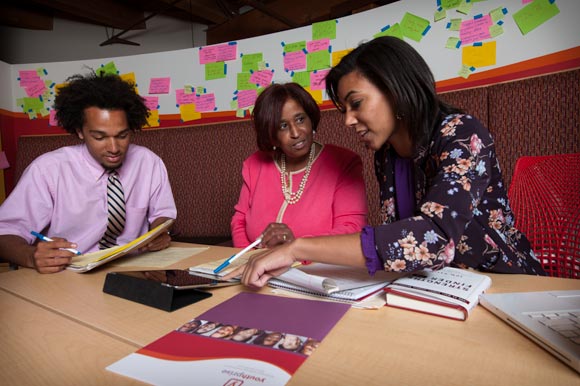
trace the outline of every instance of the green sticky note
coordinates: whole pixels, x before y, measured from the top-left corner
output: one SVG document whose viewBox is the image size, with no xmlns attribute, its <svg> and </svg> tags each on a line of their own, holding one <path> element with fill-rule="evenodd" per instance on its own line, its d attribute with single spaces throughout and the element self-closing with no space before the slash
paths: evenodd
<svg viewBox="0 0 580 386">
<path fill-rule="evenodd" d="M 462 3 L 457 9 L 457 12 L 464 13 L 462 14 L 468 15 L 471 11 L 473 7 L 473 4 L 470 2 L 464 2 L 466 3 Z"/>
<path fill-rule="evenodd" d="M 560 11 L 555 2 L 551 4 L 549 0 L 534 0 L 533 2 L 528 4 L 513 15 L 514 20 L 523 35 L 525 35 L 556 15 L 560 12 Z"/>
<path fill-rule="evenodd" d="M 489 14 L 493 23 L 496 23 L 504 18 L 503 7 L 498 7 L 489 12 Z"/>
<path fill-rule="evenodd" d="M 244 54 L 242 57 L 242 72 L 258 71 L 259 69 L 259 62 L 263 61 L 263 53 L 254 53 L 252 54 Z"/>
<path fill-rule="evenodd" d="M 489 32 L 491 37 L 494 38 L 498 36 L 503 34 L 504 31 L 502 26 L 497 24 L 495 24 L 489 27 Z"/>
<path fill-rule="evenodd" d="M 306 41 L 298 41 L 300 42 L 289 43 L 284 45 L 284 53 L 298 51 L 306 49 Z"/>
<path fill-rule="evenodd" d="M 452 31 L 459 31 L 461 26 L 462 20 L 463 19 L 453 18 L 455 19 L 451 19 L 449 23 L 449 30 Z"/>
<path fill-rule="evenodd" d="M 40 113 L 42 117 L 45 117 L 50 114 L 50 109 L 46 107 L 42 107 L 44 108 L 40 109 L 39 113 Z"/>
<path fill-rule="evenodd" d="M 97 75 L 117 75 L 118 71 L 114 62 L 112 61 L 102 66 L 96 70 Z"/>
<path fill-rule="evenodd" d="M 325 38 L 334 39 L 336 38 L 336 22 L 333 18 L 333 20 L 326 21 L 314 23 L 312 25 L 312 39 L 317 40 Z"/>
<path fill-rule="evenodd" d="M 329 51 L 325 50 L 313 52 L 307 54 L 307 71 L 312 71 L 321 69 L 330 68 L 330 62 L 331 56 Z"/>
<path fill-rule="evenodd" d="M 23 108 L 25 112 L 30 111 L 38 112 L 39 111 L 43 108 L 44 108 L 44 104 L 42 102 L 39 98 L 25 97 L 23 99 L 22 97 L 23 104 Z"/>
<path fill-rule="evenodd" d="M 238 104 L 237 98 L 236 100 L 232 100 L 230 103 L 230 109 L 233 110 L 237 110 Z"/>
<path fill-rule="evenodd" d="M 471 72 L 472 72 L 470 67 L 466 65 L 462 65 L 458 73 L 458 75 L 466 79 L 470 76 Z"/>
<path fill-rule="evenodd" d="M 224 78 L 226 77 L 226 67 L 227 69 L 225 62 L 215 62 L 211 63 L 206 63 L 205 66 L 205 80 L 212 80 Z"/>
<path fill-rule="evenodd" d="M 381 32 L 374 35 L 375 39 L 376 37 L 385 36 L 391 36 L 396 37 L 402 40 L 404 39 L 403 33 L 400 24 L 396 23 L 395 24 L 386 30 Z"/>
<path fill-rule="evenodd" d="M 420 17 L 407 12 L 404 16 L 400 24 L 401 24 L 402 31 L 404 36 L 416 41 L 420 42 L 422 38 L 424 33 L 430 25 L 430 22 L 426 19 Z"/>
<path fill-rule="evenodd" d="M 451 9 L 456 8 L 462 4 L 465 0 L 441 0 L 441 7 L 444 9 Z"/>
<path fill-rule="evenodd" d="M 237 74 L 237 89 L 240 90 L 247 90 L 256 89 L 259 87 L 255 84 L 250 82 L 251 73 L 245 73 L 241 72 Z"/>
<path fill-rule="evenodd" d="M 460 46 L 460 39 L 456 37 L 449 37 L 446 43 L 445 47 L 449 49 L 458 49 Z"/>
<path fill-rule="evenodd" d="M 296 72 L 292 77 L 292 81 L 299 84 L 303 87 L 309 87 L 310 85 L 310 73 L 307 71 L 304 71 L 300 72 Z"/>
<path fill-rule="evenodd" d="M 434 14 L 434 21 L 436 22 L 442 20 L 446 18 L 446 11 L 447 10 L 443 9 L 440 11 L 436 11 Z"/>
</svg>

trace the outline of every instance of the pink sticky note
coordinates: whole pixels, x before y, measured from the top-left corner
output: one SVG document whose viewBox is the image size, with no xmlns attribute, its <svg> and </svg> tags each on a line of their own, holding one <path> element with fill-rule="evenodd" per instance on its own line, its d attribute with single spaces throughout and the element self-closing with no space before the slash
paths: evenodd
<svg viewBox="0 0 580 386">
<path fill-rule="evenodd" d="M 145 104 L 149 110 L 157 110 L 158 108 L 159 102 L 158 104 L 159 97 L 155 96 L 146 96 L 142 97 L 145 99 Z"/>
<path fill-rule="evenodd" d="M 250 83 L 256 84 L 262 87 L 267 87 L 271 82 L 274 74 L 272 70 L 263 70 L 259 71 L 254 71 L 250 77 Z"/>
<path fill-rule="evenodd" d="M 329 69 L 325 70 L 318 70 L 310 73 L 310 89 L 313 90 L 321 90 L 325 89 L 325 78 L 328 73 L 331 70 Z"/>
<path fill-rule="evenodd" d="M 237 44 L 233 43 L 225 43 L 225 44 L 203 47 L 199 48 L 199 58 L 200 64 L 204 64 L 208 63 L 219 62 L 229 60 L 236 60 L 237 50 Z"/>
<path fill-rule="evenodd" d="M 196 96 L 195 102 L 197 112 L 203 112 L 214 111 L 215 107 L 215 94 L 211 93 Z"/>
<path fill-rule="evenodd" d="M 170 77 L 163 77 L 159 78 L 151 78 L 150 81 L 149 90 L 149 94 L 168 94 L 170 91 Z"/>
<path fill-rule="evenodd" d="M 58 122 L 56 119 L 56 110 L 52 109 L 49 113 L 49 125 L 52 126 L 58 126 Z"/>
<path fill-rule="evenodd" d="M 492 38 L 489 32 L 489 28 L 492 24 L 491 16 L 489 14 L 477 19 L 464 20 L 461 24 L 460 31 L 460 38 L 462 45 L 464 45 Z"/>
<path fill-rule="evenodd" d="M 255 101 L 257 98 L 257 90 L 253 89 L 251 90 L 240 90 L 237 95 L 238 97 L 238 107 L 239 109 L 248 107 L 254 105 Z"/>
<path fill-rule="evenodd" d="M 10 165 L 7 159 L 6 155 L 4 151 L 3 151 L 1 152 L 0 153 L 0 169 L 6 169 L 10 167 Z"/>
<path fill-rule="evenodd" d="M 28 97 L 37 97 L 43 94 L 46 90 L 47 89 L 45 83 L 40 79 L 37 81 L 29 84 L 25 87 L 25 91 Z"/>
<path fill-rule="evenodd" d="M 310 41 L 306 43 L 306 48 L 309 53 L 324 50 L 328 50 L 328 49 L 330 45 L 330 40 L 329 38 L 325 38 L 323 39 Z"/>
<path fill-rule="evenodd" d="M 19 70 L 19 76 L 20 80 L 27 79 L 35 79 L 40 78 L 36 70 Z"/>
<path fill-rule="evenodd" d="M 196 94 L 194 93 L 185 93 L 184 89 L 177 89 L 176 92 L 176 103 L 179 105 L 190 104 L 194 104 L 195 102 Z"/>
<path fill-rule="evenodd" d="M 301 50 L 299 51 L 289 52 L 284 54 L 284 69 L 287 71 L 291 71 L 296 70 L 305 69 L 307 64 L 306 53 Z"/>
</svg>

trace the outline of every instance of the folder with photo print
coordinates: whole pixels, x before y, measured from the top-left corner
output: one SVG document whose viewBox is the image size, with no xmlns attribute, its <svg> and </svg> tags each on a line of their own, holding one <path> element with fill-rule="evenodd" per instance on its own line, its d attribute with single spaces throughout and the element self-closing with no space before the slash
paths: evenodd
<svg viewBox="0 0 580 386">
<path fill-rule="evenodd" d="M 338 303 L 282 297 L 243 292 L 185 323 L 169 333 L 108 367 L 110 371 L 152 384 L 163 384 L 170 380 L 174 384 L 190 384 L 192 379 L 197 384 L 222 386 L 241 379 L 244 385 L 285 385 L 306 359 L 312 355 L 328 333 L 349 309 L 348 305 Z"/>
</svg>

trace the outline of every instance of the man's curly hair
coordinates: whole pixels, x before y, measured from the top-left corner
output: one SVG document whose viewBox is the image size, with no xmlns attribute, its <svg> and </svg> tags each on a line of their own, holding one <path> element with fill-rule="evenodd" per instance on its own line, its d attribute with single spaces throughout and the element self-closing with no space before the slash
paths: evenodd
<svg viewBox="0 0 580 386">
<path fill-rule="evenodd" d="M 147 124 L 147 119 L 149 112 L 142 97 L 137 94 L 133 83 L 125 81 L 117 75 L 103 74 L 92 73 L 85 75 L 76 74 L 68 78 L 65 85 L 60 88 L 55 99 L 54 107 L 56 111 L 56 118 L 58 122 L 68 133 L 75 134 L 81 130 L 85 122 L 84 109 L 91 107 L 107 110 L 121 110 L 125 111 L 129 128 L 133 131 L 137 131 Z"/>
</svg>

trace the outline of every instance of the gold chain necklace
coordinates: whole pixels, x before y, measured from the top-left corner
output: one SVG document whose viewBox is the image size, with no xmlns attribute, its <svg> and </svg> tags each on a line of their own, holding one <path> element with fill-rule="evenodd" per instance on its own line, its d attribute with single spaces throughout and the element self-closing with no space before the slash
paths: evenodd
<svg viewBox="0 0 580 386">
<path fill-rule="evenodd" d="M 315 154 L 315 144 L 313 141 L 310 151 L 308 161 L 304 175 L 301 180 L 298 191 L 292 192 L 290 188 L 287 187 L 286 174 L 286 162 L 284 153 L 281 154 L 281 178 L 282 192 L 284 196 L 286 202 L 291 205 L 297 203 L 300 199 L 302 195 L 310 173 Z"/>
</svg>

